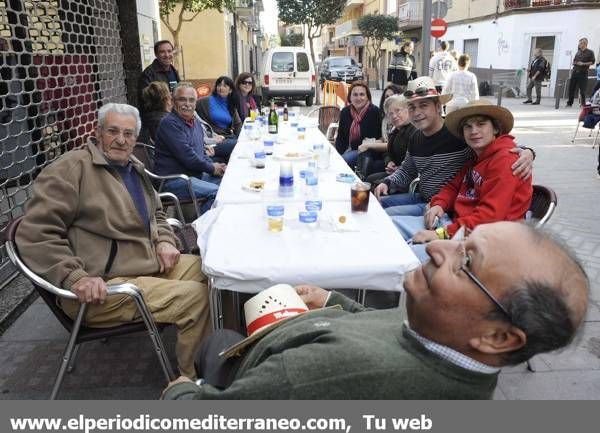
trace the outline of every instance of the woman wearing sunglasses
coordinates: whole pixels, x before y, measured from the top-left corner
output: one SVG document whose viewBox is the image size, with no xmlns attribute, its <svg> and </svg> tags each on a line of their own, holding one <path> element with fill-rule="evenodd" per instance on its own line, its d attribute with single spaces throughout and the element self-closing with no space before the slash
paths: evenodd
<svg viewBox="0 0 600 433">
<path fill-rule="evenodd" d="M 236 109 L 240 118 L 242 121 L 248 117 L 249 117 L 251 110 L 260 109 L 261 101 L 260 96 L 255 94 L 256 87 L 253 75 L 247 72 L 243 72 L 238 75 L 235 81 L 235 86 L 237 93 Z"/>
<path fill-rule="evenodd" d="M 430 200 L 428 209 L 423 216 L 393 216 L 392 220 L 405 239 L 412 239 L 413 244 L 423 244 L 432 240 L 450 238 L 463 226 L 469 231 L 474 229 L 477 225 L 499 221 L 514 221 L 523 219 L 530 205 L 533 193 L 531 175 L 526 180 L 513 175 L 511 167 L 518 158 L 517 154 L 510 152 L 515 146 L 514 137 L 508 135 L 513 126 L 514 120 L 509 110 L 492 104 L 486 100 L 476 100 L 449 114 L 445 122 L 448 129 L 452 134 L 465 140 L 468 146 L 474 151 L 476 158 L 469 161 L 457 175 Z M 413 245 L 416 255 L 423 260 L 427 257 L 423 246 Z"/>
<path fill-rule="evenodd" d="M 341 110 L 338 131 L 335 146 L 346 162 L 351 168 L 355 168 L 359 152 L 358 147 L 362 144 L 365 139 L 375 140 L 381 138 L 381 121 L 379 108 L 372 104 L 371 92 L 365 82 L 358 81 L 351 84 L 348 94 L 348 105 Z"/>
</svg>

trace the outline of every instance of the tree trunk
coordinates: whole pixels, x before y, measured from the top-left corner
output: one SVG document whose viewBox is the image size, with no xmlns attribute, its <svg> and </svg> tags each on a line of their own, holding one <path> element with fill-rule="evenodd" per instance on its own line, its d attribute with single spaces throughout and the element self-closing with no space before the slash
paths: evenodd
<svg viewBox="0 0 600 433">
<path fill-rule="evenodd" d="M 315 68 L 315 98 L 314 103 L 319 106 L 320 102 L 320 90 L 319 81 L 317 76 L 316 63 L 316 59 L 314 51 L 314 47 L 313 38 L 315 37 L 311 32 L 311 27 L 307 25 L 307 36 L 308 34 L 310 52 L 313 63 L 313 67 Z"/>
</svg>

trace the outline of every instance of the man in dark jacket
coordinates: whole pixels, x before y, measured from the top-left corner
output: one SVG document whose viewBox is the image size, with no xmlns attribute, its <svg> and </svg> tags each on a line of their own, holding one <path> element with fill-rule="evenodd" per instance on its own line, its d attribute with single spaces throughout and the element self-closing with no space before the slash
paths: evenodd
<svg viewBox="0 0 600 433">
<path fill-rule="evenodd" d="M 588 73 L 589 67 L 595 63 L 595 59 L 594 52 L 587 48 L 588 42 L 587 38 L 580 38 L 578 46 L 578 50 L 574 57 L 569 86 L 568 100 L 566 106 L 571 107 L 574 100 L 576 88 L 578 88 L 580 93 L 580 103 L 581 105 L 585 104 L 588 78 Z"/>
<path fill-rule="evenodd" d="M 393 55 L 388 68 L 388 81 L 401 87 L 402 91 L 404 91 L 409 81 L 415 79 L 417 75 L 415 58 L 412 54 L 414 50 L 414 42 L 408 41 L 401 46 L 401 50 Z"/>
<path fill-rule="evenodd" d="M 524 224 L 509 221 L 478 226 L 465 240 L 432 241 L 427 248 L 431 260 L 405 276 L 404 285 L 407 297 L 407 321 L 399 308 L 369 311 L 342 295 L 312 286 L 300 286 L 295 288 L 309 308 L 315 310 L 288 320 L 255 342 L 243 356 L 220 364 L 203 348 L 197 361 L 198 376 L 207 380 L 201 386 L 184 377 L 172 382 L 163 397 L 167 399 L 486 399 L 492 397 L 502 366 L 522 363 L 536 354 L 558 349 L 569 344 L 583 321 L 588 303 L 589 283 L 581 265 L 561 246 L 544 234 Z M 206 343 L 215 344 L 228 334 L 222 331 L 209 338 Z M 319 308 L 340 304 L 344 310 Z"/>
<path fill-rule="evenodd" d="M 167 40 L 159 40 L 154 46 L 155 59 L 141 74 L 138 81 L 138 100 L 141 106 L 141 95 L 144 88 L 154 81 L 160 81 L 165 82 L 172 93 L 180 79 L 178 72 L 173 66 L 173 46 L 171 42 Z"/>
<path fill-rule="evenodd" d="M 189 83 L 183 83 L 177 87 L 173 96 L 174 104 L 174 110 L 162 119 L 156 135 L 155 162 L 155 170 L 158 175 L 184 174 L 189 175 L 196 198 L 207 198 L 201 208 L 202 212 L 210 209 L 218 191 L 218 186 L 226 168 L 226 164 L 214 162 L 211 158 L 214 154 L 214 149 L 209 146 L 205 147 L 204 132 L 201 121 L 197 118 L 195 110 L 197 98 L 195 89 Z M 173 193 L 181 199 L 189 199 L 188 183 L 182 179 L 173 179 L 165 181 L 165 190 Z"/>
<path fill-rule="evenodd" d="M 533 105 L 539 105 L 541 100 L 541 86 L 546 72 L 547 62 L 543 56 L 541 48 L 536 48 L 534 52 L 534 57 L 527 70 L 529 81 L 527 87 L 527 100 L 522 103 L 526 104 L 530 103 Z M 532 102 L 532 90 L 535 86 L 536 94 L 536 101 Z"/>
</svg>

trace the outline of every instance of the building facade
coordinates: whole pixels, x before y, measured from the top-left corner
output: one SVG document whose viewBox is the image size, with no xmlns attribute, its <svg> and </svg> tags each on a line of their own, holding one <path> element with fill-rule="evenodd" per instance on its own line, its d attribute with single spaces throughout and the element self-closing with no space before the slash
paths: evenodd
<svg viewBox="0 0 600 433">
<path fill-rule="evenodd" d="M 180 48 L 178 55 L 179 72 L 186 81 L 190 81 L 196 84 L 206 83 L 212 86 L 217 77 L 227 75 L 234 78 L 241 72 L 252 72 L 257 74 L 261 63 L 263 50 L 261 46 L 263 37 L 260 27 L 259 14 L 263 9 L 262 0 L 238 0 L 237 6 L 233 12 L 229 11 L 205 10 L 198 15 L 190 22 L 184 23 L 181 29 L 179 37 Z M 172 39 L 172 35 L 167 26 L 162 22 L 162 36 L 166 39 Z M 172 23 L 176 20 L 180 10 L 178 5 L 169 18 Z"/>
</svg>

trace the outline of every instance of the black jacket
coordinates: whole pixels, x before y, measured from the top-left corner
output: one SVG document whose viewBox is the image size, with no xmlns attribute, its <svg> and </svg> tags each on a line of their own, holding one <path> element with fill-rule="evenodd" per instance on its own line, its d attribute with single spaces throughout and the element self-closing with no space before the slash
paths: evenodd
<svg viewBox="0 0 600 433">
<path fill-rule="evenodd" d="M 143 70 L 138 80 L 138 102 L 140 106 L 142 105 L 141 101 L 143 101 L 141 97 L 143 89 L 147 87 L 151 82 L 156 81 L 160 81 L 164 82 L 169 86 L 169 79 L 167 74 L 161 68 L 156 58 L 147 68 Z M 175 74 L 177 83 L 181 81 L 177 70 L 172 66 L 171 67 Z"/>
<path fill-rule="evenodd" d="M 338 130 L 338 134 L 336 139 L 335 146 L 339 153 L 343 154 L 350 145 L 350 150 L 356 150 L 365 138 L 381 138 L 381 120 L 379 110 L 375 105 L 370 104 L 369 108 L 366 113 L 360 125 L 360 139 L 349 144 L 349 136 L 352 119 L 350 111 L 350 106 L 347 106 L 341 110 Z"/>
</svg>

